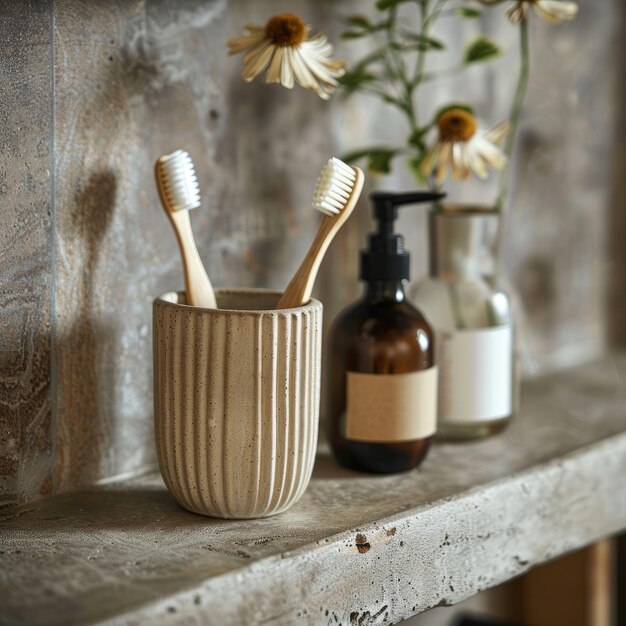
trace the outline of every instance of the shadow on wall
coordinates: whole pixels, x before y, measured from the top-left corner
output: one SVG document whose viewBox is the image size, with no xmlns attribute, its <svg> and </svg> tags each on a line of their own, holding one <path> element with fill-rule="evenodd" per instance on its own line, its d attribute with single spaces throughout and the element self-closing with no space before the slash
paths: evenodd
<svg viewBox="0 0 626 626">
<path fill-rule="evenodd" d="M 67 247 L 79 257 L 64 262 L 79 263 L 83 270 L 70 287 L 73 293 L 64 296 L 72 316 L 71 326 L 66 329 L 64 319 L 56 319 L 61 332 L 57 338 L 58 388 L 57 415 L 57 462 L 56 469 L 57 489 L 66 490 L 101 478 L 99 470 L 107 439 L 105 435 L 107 424 L 111 419 L 107 412 L 114 402 L 115 384 L 115 330 L 97 314 L 104 299 L 114 295 L 103 291 L 105 281 L 98 281 L 102 270 L 101 261 L 107 255 L 102 249 L 112 221 L 116 198 L 117 184 L 115 175 L 109 171 L 92 174 L 85 186 L 76 192 L 71 214 L 72 230 L 79 239 Z"/>
</svg>

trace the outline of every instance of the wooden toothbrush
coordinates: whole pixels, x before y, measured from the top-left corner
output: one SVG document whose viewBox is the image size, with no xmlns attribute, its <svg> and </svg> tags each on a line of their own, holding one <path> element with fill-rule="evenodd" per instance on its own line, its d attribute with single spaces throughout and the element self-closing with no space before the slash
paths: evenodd
<svg viewBox="0 0 626 626">
<path fill-rule="evenodd" d="M 186 151 L 178 150 L 170 154 L 162 156 L 156 161 L 155 170 L 156 180 L 160 198 L 166 213 L 172 224 L 180 249 L 182 260 L 187 304 L 205 308 L 217 308 L 214 291 L 198 252 L 194 239 L 189 217 L 189 211 L 200 206 L 200 193 L 192 159 Z"/>
<path fill-rule="evenodd" d="M 290 308 L 302 306 L 309 302 L 320 264 L 332 240 L 351 214 L 361 193 L 364 180 L 363 172 L 357 167 L 351 167 L 334 157 L 328 161 L 317 179 L 312 206 L 324 214 L 320 226 L 307 254 L 293 278 L 283 293 L 277 306 L 278 309 Z"/>
</svg>

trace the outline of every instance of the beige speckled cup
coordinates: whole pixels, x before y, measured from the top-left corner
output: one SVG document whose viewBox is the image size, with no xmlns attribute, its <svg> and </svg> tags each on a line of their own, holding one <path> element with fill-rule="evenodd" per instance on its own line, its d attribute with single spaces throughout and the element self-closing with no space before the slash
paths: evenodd
<svg viewBox="0 0 626 626">
<path fill-rule="evenodd" d="M 156 299 L 153 308 L 154 381 L 156 446 L 161 473 L 168 488 L 182 507 L 197 513 L 218 518 L 255 518 L 273 515 L 286 510 L 300 498 L 309 482 L 314 462 L 318 429 L 321 354 L 322 305 L 317 299 L 299 308 L 275 310 L 281 293 L 265 290 L 216 290 L 218 310 L 186 306 L 183 293 L 168 293 Z"/>
</svg>

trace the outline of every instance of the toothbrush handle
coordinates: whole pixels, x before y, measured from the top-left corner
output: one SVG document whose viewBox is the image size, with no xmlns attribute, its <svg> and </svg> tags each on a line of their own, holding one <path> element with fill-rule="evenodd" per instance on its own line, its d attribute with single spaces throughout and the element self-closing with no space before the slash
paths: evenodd
<svg viewBox="0 0 626 626">
<path fill-rule="evenodd" d="M 193 306 L 208 308 L 217 308 L 214 291 L 198 252 L 191 227 L 188 211 L 183 210 L 174 212 L 168 214 L 173 224 L 180 249 L 182 259 L 187 303 Z"/>
<path fill-rule="evenodd" d="M 281 309 L 299 307 L 309 302 L 316 277 L 322 260 L 331 242 L 341 225 L 337 219 L 324 215 L 321 224 L 308 252 L 297 271 L 280 298 L 277 308 Z"/>
<path fill-rule="evenodd" d="M 357 167 L 353 167 L 356 177 L 352 192 L 341 212 L 335 216 L 324 215 L 316 235 L 306 255 L 296 273 L 282 295 L 277 305 L 277 309 L 292 308 L 302 306 L 309 302 L 320 265 L 329 246 L 336 234 L 350 216 L 360 196 L 364 181 L 363 172 Z"/>
</svg>

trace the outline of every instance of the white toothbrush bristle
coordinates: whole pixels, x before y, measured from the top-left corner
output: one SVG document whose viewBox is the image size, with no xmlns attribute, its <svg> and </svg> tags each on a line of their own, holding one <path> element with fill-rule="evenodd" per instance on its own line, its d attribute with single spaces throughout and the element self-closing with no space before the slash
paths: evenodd
<svg viewBox="0 0 626 626">
<path fill-rule="evenodd" d="M 337 215 L 342 211 L 351 195 L 356 178 L 354 170 L 349 166 L 337 158 L 332 157 L 323 168 L 318 178 L 314 192 L 313 207 L 323 213 L 331 217 Z"/>
<path fill-rule="evenodd" d="M 185 150 L 177 150 L 171 154 L 163 156 L 158 159 L 158 167 L 160 176 L 162 191 L 169 206 L 173 210 L 190 210 L 200 206 L 201 202 L 199 186 L 192 159 Z"/>
</svg>

